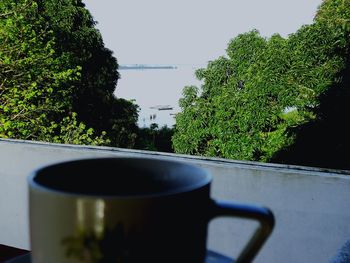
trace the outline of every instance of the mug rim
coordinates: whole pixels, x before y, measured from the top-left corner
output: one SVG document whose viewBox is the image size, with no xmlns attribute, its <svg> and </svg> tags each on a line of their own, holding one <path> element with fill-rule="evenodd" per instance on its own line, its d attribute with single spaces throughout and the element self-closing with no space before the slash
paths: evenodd
<svg viewBox="0 0 350 263">
<path fill-rule="evenodd" d="M 212 181 L 212 176 L 207 170 L 192 164 L 175 160 L 170 160 L 147 157 L 119 156 L 112 157 L 99 157 L 77 158 L 54 162 L 40 166 L 33 170 L 27 177 L 27 181 L 29 189 L 37 190 L 41 192 L 52 193 L 68 197 L 98 198 L 105 199 L 139 199 L 158 198 L 189 193 L 203 188 L 210 185 Z M 38 183 L 35 179 L 38 175 L 46 170 L 71 164 L 75 164 L 93 161 L 112 161 L 115 160 L 135 160 L 148 161 L 162 163 L 168 163 L 197 170 L 199 172 L 203 175 L 203 179 L 197 183 L 185 186 L 165 192 L 141 194 L 129 194 L 125 195 L 111 194 L 93 194 L 62 190 L 51 187 Z"/>
</svg>

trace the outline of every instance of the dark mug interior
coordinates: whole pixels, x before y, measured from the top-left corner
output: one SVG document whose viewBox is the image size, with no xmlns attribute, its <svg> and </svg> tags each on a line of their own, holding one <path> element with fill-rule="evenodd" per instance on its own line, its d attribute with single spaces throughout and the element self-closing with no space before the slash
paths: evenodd
<svg viewBox="0 0 350 263">
<path fill-rule="evenodd" d="M 181 162 L 144 158 L 112 157 L 114 158 L 97 158 L 71 161 L 59 163 L 42 168 L 34 172 L 30 183 L 37 187 L 43 188 L 47 190 L 54 190 L 72 194 L 106 196 L 104 195 L 117 196 L 141 196 L 170 194 L 187 192 L 201 187 L 211 182 L 211 175 L 204 170 Z"/>
</svg>

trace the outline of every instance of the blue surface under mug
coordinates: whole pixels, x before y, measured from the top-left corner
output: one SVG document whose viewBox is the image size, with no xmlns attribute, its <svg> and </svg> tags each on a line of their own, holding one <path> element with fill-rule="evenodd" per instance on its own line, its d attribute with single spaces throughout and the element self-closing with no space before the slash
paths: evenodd
<svg viewBox="0 0 350 263">
<path fill-rule="evenodd" d="M 134 263 L 138 262 L 169 263 L 182 262 L 203 263 L 206 253 L 207 227 L 210 220 L 220 216 L 230 216 L 257 220 L 260 224 L 252 238 L 235 261 L 239 263 L 252 261 L 272 231 L 274 224 L 273 214 L 268 208 L 231 203 L 214 200 L 209 196 L 212 177 L 207 170 L 183 162 L 164 160 L 153 158 L 121 157 L 95 158 L 74 160 L 48 165 L 33 172 L 28 179 L 29 189 L 30 232 L 32 256 L 32 261 L 36 263 L 104 263 L 111 262 Z"/>
</svg>

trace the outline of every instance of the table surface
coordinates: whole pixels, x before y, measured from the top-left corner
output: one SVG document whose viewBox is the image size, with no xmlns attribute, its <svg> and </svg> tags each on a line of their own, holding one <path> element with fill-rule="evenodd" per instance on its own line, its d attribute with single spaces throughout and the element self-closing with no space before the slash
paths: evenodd
<svg viewBox="0 0 350 263">
<path fill-rule="evenodd" d="M 213 251 L 208 250 L 207 253 L 206 259 L 204 263 L 234 263 L 234 260 L 230 258 Z M 28 254 L 20 256 L 17 257 L 11 260 L 4 262 L 7 263 L 31 263 L 31 259 L 30 254 L 29 252 Z"/>
</svg>

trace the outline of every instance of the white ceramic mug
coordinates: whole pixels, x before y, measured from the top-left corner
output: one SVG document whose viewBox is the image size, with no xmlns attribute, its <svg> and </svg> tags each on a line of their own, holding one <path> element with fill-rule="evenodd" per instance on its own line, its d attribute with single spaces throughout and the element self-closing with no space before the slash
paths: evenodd
<svg viewBox="0 0 350 263">
<path fill-rule="evenodd" d="M 29 185 L 30 230 L 32 257 L 33 263 L 137 263 L 143 262 L 162 263 L 177 263 L 182 262 L 203 263 L 206 252 L 207 226 L 210 220 L 218 216 L 230 216 L 257 220 L 261 225 L 235 262 L 250 262 L 261 248 L 274 227 L 274 216 L 268 208 L 221 202 L 210 198 L 210 189 L 212 178 L 208 171 L 186 163 L 146 158 L 130 158 L 114 157 L 112 158 L 96 158 L 67 161 L 42 167 L 31 174 L 28 179 Z"/>
</svg>

